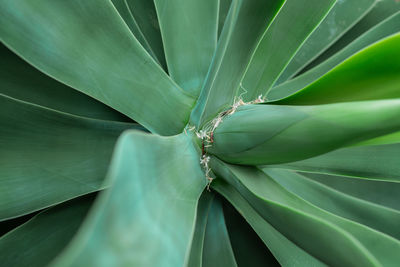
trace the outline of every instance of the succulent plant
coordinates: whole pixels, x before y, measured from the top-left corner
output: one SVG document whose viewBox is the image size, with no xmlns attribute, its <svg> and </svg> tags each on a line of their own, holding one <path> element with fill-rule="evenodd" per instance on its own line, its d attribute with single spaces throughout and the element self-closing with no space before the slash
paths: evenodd
<svg viewBox="0 0 400 267">
<path fill-rule="evenodd" d="M 3 234 L 0 239 L 0 266 L 311 266 L 399 266 L 400 255 L 400 2 L 393 0 L 153 0 L 2 0 L 0 4 L 1 71 L 0 82 L 0 224 Z"/>
</svg>

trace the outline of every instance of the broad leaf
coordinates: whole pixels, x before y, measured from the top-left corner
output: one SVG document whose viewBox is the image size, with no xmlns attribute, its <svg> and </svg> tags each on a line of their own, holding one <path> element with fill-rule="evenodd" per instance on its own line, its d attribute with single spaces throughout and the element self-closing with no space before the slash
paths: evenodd
<svg viewBox="0 0 400 267">
<path fill-rule="evenodd" d="M 370 45 L 380 40 L 400 31 L 400 11 L 386 20 L 371 29 L 336 54 L 325 61 L 316 67 L 291 80 L 280 85 L 272 88 L 268 95 L 268 100 L 272 101 L 280 99 L 290 95 L 300 90 L 315 81 L 336 66 L 351 56 Z M 341 94 L 337 94 L 339 98 L 342 93 L 347 93 L 342 91 L 341 89 Z M 340 90 L 340 87 L 335 89 Z"/>
<path fill-rule="evenodd" d="M 377 99 L 400 98 L 400 33 L 391 36 L 365 49 L 351 57 L 336 67 L 319 79 L 303 89 L 290 96 L 275 102 L 275 104 L 283 104 L 306 105 L 365 100 Z M 397 24 L 400 21 L 397 17 Z"/>
<path fill-rule="evenodd" d="M 247 92 L 242 97 L 247 101 L 254 100 L 260 95 L 265 96 L 271 87 L 292 58 L 296 53 L 302 44 L 318 25 L 327 14 L 336 0 L 287 0 L 270 26 L 263 35 L 251 59 L 242 82 L 244 87 Z M 295 27 L 296 24 L 302 27 Z"/>
<path fill-rule="evenodd" d="M 312 180 L 308 179 L 304 176 L 288 170 L 265 168 L 263 171 L 273 179 L 288 190 L 305 200 L 325 210 L 342 217 L 365 225 L 394 237 L 400 240 L 400 228 L 398 227 L 400 222 L 400 212 L 396 210 L 392 209 L 356 198 L 332 189 Z M 395 200 L 400 200 L 400 197 L 395 197 Z M 385 195 L 381 197 L 391 197 Z"/>
<path fill-rule="evenodd" d="M 306 71 L 310 69 L 323 62 L 336 53 L 342 49 L 349 45 L 360 36 L 397 12 L 400 11 L 400 2 L 391 0 L 379 0 L 374 6 L 369 13 L 365 16 L 344 35 L 334 44 L 326 51 L 315 60 L 308 65 L 302 72 Z"/>
<path fill-rule="evenodd" d="M 250 202 L 260 215 L 278 230 L 309 253 L 330 265 L 349 266 L 370 266 L 389 265 L 400 260 L 400 256 L 397 252 L 400 248 L 400 241 L 374 229 L 331 213 L 316 206 L 302 199 L 298 196 L 286 190 L 274 180 L 256 168 L 225 164 L 214 158 L 210 164 L 214 172 L 235 187 L 246 200 Z"/>
<path fill-rule="evenodd" d="M 190 253 L 190 243 L 193 235 L 196 218 L 196 212 L 198 200 L 206 184 L 205 176 L 200 164 L 200 153 L 191 136 L 183 134 L 171 137 L 163 137 L 132 131 L 123 135 L 118 143 L 109 174 L 109 182 L 114 185 L 101 196 L 78 234 L 69 247 L 56 261 L 54 266 L 69 266 L 73 265 L 96 266 L 141 266 L 145 265 L 158 266 L 182 266 Z"/>
<path fill-rule="evenodd" d="M 85 196 L 56 206 L 41 212 L 24 224 L 0 238 L 0 259 L 1 265 L 11 267 L 25 266 L 36 267 L 40 267 L 48 265 L 68 244 L 78 229 L 86 215 L 93 201 L 93 196 Z"/>
<path fill-rule="evenodd" d="M 218 37 L 220 37 L 221 33 L 225 23 L 232 1 L 233 0 L 219 0 L 219 5 L 218 24 Z"/>
<path fill-rule="evenodd" d="M 132 14 L 140 29 L 140 30 L 149 46 L 156 56 L 158 61 L 165 70 L 167 70 L 167 67 L 164 53 L 164 49 L 157 15 L 155 6 L 154 1 L 144 0 L 124 0 L 129 8 Z"/>
<path fill-rule="evenodd" d="M 121 16 L 132 33 L 140 43 L 153 58 L 156 61 L 160 64 L 160 63 L 156 55 L 152 49 L 146 38 L 140 28 L 131 11 L 129 6 L 128 5 L 127 0 L 112 0 L 112 2 L 115 7 L 120 15 Z"/>
<path fill-rule="evenodd" d="M 202 266 L 203 254 L 204 244 L 204 240 L 208 218 L 209 213 L 211 205 L 215 196 L 215 195 L 205 190 L 200 197 L 198 201 L 197 212 L 194 232 L 193 235 L 190 246 L 190 253 L 186 260 L 187 266 L 200 267 Z"/>
<path fill-rule="evenodd" d="M 27 0 L 16 1 L 12 0 L 5 0 L 0 3 L 0 37 L 5 44 L 30 63 L 47 74 L 78 90 L 95 98 L 121 112 L 140 123 L 153 132 L 166 135 L 171 135 L 182 131 L 187 122 L 194 100 L 175 84 L 145 50 L 132 34 L 110 1 L 104 1 L 88 0 L 83 2 L 78 0 L 66 1 L 38 0 L 34 2 Z"/>
<path fill-rule="evenodd" d="M 0 75 L 0 93 L 14 98 L 63 112 L 86 117 L 107 120 L 126 121 L 130 121 L 130 119 L 110 108 L 102 103 L 67 86 L 47 76 L 25 62 L 11 51 L 1 44 L 0 49 L 1 58 L 0 65 L 1 70 Z"/>
<path fill-rule="evenodd" d="M 392 144 L 372 146 L 362 146 L 345 148 L 335 151 L 316 157 L 305 160 L 278 165 L 279 167 L 308 172 L 342 175 L 384 181 L 400 183 L 400 159 L 399 155 L 400 147 L 400 143 Z"/>
<path fill-rule="evenodd" d="M 301 160 L 319 155 L 352 144 L 375 137 L 395 132 L 400 130 L 400 99 L 392 100 L 378 100 L 308 106 L 262 105 L 247 105 L 240 108 L 233 114 L 224 118 L 214 133 L 214 142 L 209 151 L 218 157 L 231 163 L 256 165 L 265 164 L 275 164 Z"/>
<path fill-rule="evenodd" d="M 319 173 L 301 172 L 301 175 L 342 193 L 370 202 L 393 209 L 400 211 L 400 183 L 392 181 L 378 180 L 368 179 L 364 177 L 351 177 L 347 176 L 326 174 Z"/>
<path fill-rule="evenodd" d="M 212 187 L 226 198 L 246 220 L 270 250 L 278 262 L 283 266 L 327 266 L 306 252 L 288 239 L 263 218 L 238 192 L 235 188 L 221 179 L 217 179 L 212 183 Z M 265 266 L 265 262 L 267 262 L 273 266 L 278 265 L 271 259 L 267 261 L 256 262 L 251 262 L 255 266 Z M 243 242 L 247 237 L 243 237 L 237 242 Z M 246 243 L 242 246 L 250 246 L 255 245 Z M 236 232 L 239 230 L 235 229 L 233 230 Z M 255 259 L 248 259 L 251 261 Z M 264 255 L 265 258 L 268 255 Z"/>
<path fill-rule="evenodd" d="M 216 47 L 217 42 L 218 20 L 219 1 L 211 0 L 174 0 L 170 1 L 158 0 L 154 0 L 155 4 L 161 31 L 169 74 L 172 79 L 185 90 L 195 97 L 199 95 Z"/>
<path fill-rule="evenodd" d="M 234 254 L 232 249 L 231 244 L 226 226 L 224 215 L 221 202 L 218 198 L 214 198 L 207 219 L 207 225 L 204 238 L 203 258 L 202 262 L 203 266 L 211 267 L 215 267 L 228 266 L 236 267 L 237 265 Z"/>
<path fill-rule="evenodd" d="M 302 45 L 285 69 L 275 84 L 279 84 L 287 80 L 297 73 L 306 65 L 315 58 L 326 50 L 333 43 L 345 33 L 357 22 L 370 11 L 372 7 L 376 4 L 376 0 L 358 0 L 356 4 L 353 0 L 342 0 L 336 2 L 334 6 L 325 18 L 311 35 L 307 39 Z"/>
<path fill-rule="evenodd" d="M 233 0 L 219 40 L 216 52 L 205 83 L 201 92 L 197 103 L 191 115 L 190 123 L 199 128 L 212 119 L 220 112 L 232 105 L 234 98 L 241 92 L 240 82 L 251 56 L 259 39 L 274 17 L 283 3 L 283 0 L 274 0 L 270 1 L 258 0 Z"/>
<path fill-rule="evenodd" d="M 126 129 L 133 128 L 142 128 L 134 124 L 96 120 L 74 116 L 52 110 L 0 95 L 0 196 L 0 221 L 32 212 L 102 188 L 105 175 L 114 145 L 118 136 Z"/>
</svg>

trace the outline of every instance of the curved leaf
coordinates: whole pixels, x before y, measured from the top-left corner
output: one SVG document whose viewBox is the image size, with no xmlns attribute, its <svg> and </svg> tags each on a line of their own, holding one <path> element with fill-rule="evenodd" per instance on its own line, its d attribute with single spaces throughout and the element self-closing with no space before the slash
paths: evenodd
<svg viewBox="0 0 400 267">
<path fill-rule="evenodd" d="M 297 77 L 278 86 L 272 88 L 268 95 L 268 100 L 271 101 L 277 100 L 288 96 L 300 90 L 315 81 L 340 63 L 359 51 L 376 42 L 400 31 L 400 11 L 381 23 L 371 29 L 347 46 L 342 50 L 316 67 L 304 73 Z M 340 97 L 340 93 L 336 94 Z M 340 91 L 340 88 L 336 89 Z M 341 93 L 347 93 L 342 91 Z"/>
<path fill-rule="evenodd" d="M 369 266 L 390 265 L 394 262 L 398 262 L 400 256 L 397 252 L 400 248 L 400 241 L 366 226 L 333 214 L 317 207 L 286 190 L 267 175 L 256 168 L 225 164 L 214 158 L 211 162 L 211 168 L 236 188 L 262 216 L 282 233 L 310 253 L 330 265 L 349 266 Z"/>
<path fill-rule="evenodd" d="M 126 129 L 133 128 L 142 128 L 134 124 L 122 123 L 89 119 L 58 112 L 0 95 L 0 160 L 0 220 L 11 218 L 32 212 L 102 188 L 104 178 L 115 142 L 120 133 Z"/>
<path fill-rule="evenodd" d="M 86 117 L 106 120 L 127 121 L 131 121 L 129 118 L 90 97 L 79 92 L 47 76 L 31 66 L 1 44 L 0 49 L 1 60 L 0 63 L 1 70 L 0 75 L 0 93 L 14 98 L 36 104 L 63 112 Z"/>
<path fill-rule="evenodd" d="M 218 39 L 220 36 L 222 31 L 225 24 L 226 19 L 231 6 L 232 0 L 219 0 L 219 6 L 218 25 Z"/>
<path fill-rule="evenodd" d="M 170 1 L 158 0 L 154 0 L 158 16 L 169 74 L 172 79 L 185 90 L 195 97 L 199 95 L 215 50 L 217 41 L 219 1 L 211 0 L 174 0 Z"/>
<path fill-rule="evenodd" d="M 363 34 L 380 23 L 388 18 L 400 10 L 400 2 L 391 0 L 379 0 L 374 6 L 369 13 L 365 16 L 334 44 L 320 56 L 312 62 L 305 68 L 301 71 L 303 72 L 308 70 L 323 62 L 336 53 L 342 49 L 349 45 L 356 39 Z"/>
<path fill-rule="evenodd" d="M 160 64 L 157 57 L 148 43 L 146 38 L 143 34 L 140 28 L 131 12 L 131 11 L 128 5 L 127 0 L 112 0 L 112 2 L 115 7 L 120 15 L 121 16 L 132 33 L 140 43 L 153 58 L 156 61 Z"/>
<path fill-rule="evenodd" d="M 332 7 L 336 0 L 287 0 L 272 23 L 264 33 L 248 65 L 244 76 L 242 82 L 246 92 L 243 97 L 247 102 L 255 99 L 260 95 L 266 95 L 269 90 L 292 58 L 307 38 L 315 29 L 324 18 Z M 294 23 L 302 26 L 300 27 L 294 27 Z"/>
<path fill-rule="evenodd" d="M 204 244 L 204 240 L 208 218 L 209 213 L 211 205 L 215 196 L 215 195 L 205 190 L 200 197 L 198 201 L 197 212 L 194 233 L 191 241 L 190 248 L 190 253 L 187 258 L 187 266 L 200 267 L 202 266 Z"/>
<path fill-rule="evenodd" d="M 391 36 L 357 53 L 305 88 L 288 97 L 272 103 L 285 105 L 289 104 L 300 105 L 310 105 L 340 102 L 356 101 L 377 99 L 400 98 L 400 33 Z"/>
<path fill-rule="evenodd" d="M 235 188 L 221 179 L 216 179 L 212 184 L 212 188 L 220 193 L 231 203 L 253 228 L 266 245 L 271 251 L 281 265 L 282 266 L 327 266 L 289 240 L 281 233 L 272 226 L 254 210 L 250 203 L 243 198 Z M 265 266 L 265 262 L 255 262 L 254 265 L 259 266 Z M 273 267 L 277 263 L 270 262 Z M 245 246 L 251 246 L 251 244 L 245 244 Z"/>
<path fill-rule="evenodd" d="M 399 155 L 400 147 L 400 143 L 395 144 L 372 146 L 365 146 L 345 148 L 312 158 L 300 161 L 283 164 L 278 165 L 281 167 L 301 171 L 350 176 L 355 177 L 400 183 L 400 159 Z"/>
<path fill-rule="evenodd" d="M 41 212 L 24 224 L 0 238 L 0 261 L 3 266 L 16 267 L 22 266 L 39 267 L 45 266 L 51 262 L 68 244 L 78 229 L 87 213 L 93 201 L 93 196 L 85 196 L 56 206 Z"/>
<path fill-rule="evenodd" d="M 233 252 L 230 241 L 226 226 L 221 202 L 218 198 L 214 198 L 209 212 L 208 218 L 207 225 L 204 238 L 203 261 L 202 259 L 203 266 L 211 267 L 215 267 L 228 266 L 236 267 L 237 265 Z"/>
<path fill-rule="evenodd" d="M 190 136 L 183 134 L 171 137 L 163 137 L 132 131 L 124 134 L 118 143 L 109 174 L 109 182 L 113 182 L 113 186 L 101 196 L 78 234 L 67 249 L 55 262 L 54 266 L 69 266 L 73 265 L 88 266 L 141 266 L 145 265 L 158 266 L 182 266 L 190 252 L 190 244 L 194 231 L 196 212 L 198 200 L 206 184 L 205 175 L 200 166 L 200 152 Z"/>
<path fill-rule="evenodd" d="M 323 52 L 333 43 L 345 33 L 357 22 L 370 11 L 377 2 L 374 0 L 360 0 L 356 2 L 352 0 L 343 0 L 335 2 L 335 4 L 328 14 L 315 30 L 302 45 L 280 76 L 275 85 L 282 83 L 292 77 L 311 61 Z"/>
<path fill-rule="evenodd" d="M 376 180 L 355 177 L 332 175 L 317 173 L 301 172 L 301 175 L 335 190 L 354 197 L 377 204 L 383 206 L 400 211 L 400 195 L 397 193 L 400 192 L 400 184 L 392 181 Z"/>
<path fill-rule="evenodd" d="M 222 32 L 218 42 L 217 48 L 210 69 L 196 105 L 191 114 L 190 123 L 200 128 L 214 117 L 220 112 L 232 105 L 234 99 L 240 92 L 240 82 L 252 54 L 259 39 L 273 19 L 285 0 L 278 0 L 267 1 L 259 0 L 233 0 Z"/>
<path fill-rule="evenodd" d="M 356 198 L 332 189 L 321 184 L 308 179 L 304 176 L 287 170 L 266 168 L 262 170 L 273 179 L 288 190 L 305 200 L 325 210 L 342 217 L 365 225 L 396 238 L 400 240 L 400 231 L 399 227 L 400 219 L 400 212 L 396 210 L 392 209 Z M 395 196 L 395 200 L 400 200 L 400 197 Z M 386 198 L 391 196 L 382 196 Z"/>
<path fill-rule="evenodd" d="M 129 8 L 134 18 L 138 25 L 140 30 L 149 46 L 156 56 L 158 61 L 165 70 L 167 70 L 166 60 L 165 59 L 164 50 L 156 9 L 153 1 L 145 0 L 124 0 Z"/>
<path fill-rule="evenodd" d="M 256 165 L 267 164 L 275 164 L 296 161 L 320 155 L 339 148 L 400 130 L 400 99 L 392 100 L 379 100 L 309 106 L 253 105 L 248 105 L 241 107 L 233 114 L 226 117 L 214 132 L 214 142 L 209 151 L 229 163 Z"/>
<path fill-rule="evenodd" d="M 12 0 L 5 0 L 0 3 L 0 37 L 5 44 L 30 63 L 47 74 L 78 90 L 95 98 L 121 112 L 140 123 L 153 132 L 166 135 L 175 134 L 182 131 L 187 122 L 194 100 L 175 84 L 151 57 L 132 34 L 110 1 L 104 1 L 88 0 L 83 2 L 78 0 L 66 1 L 38 0 L 34 2 L 27 0 L 16 1 Z"/>
</svg>

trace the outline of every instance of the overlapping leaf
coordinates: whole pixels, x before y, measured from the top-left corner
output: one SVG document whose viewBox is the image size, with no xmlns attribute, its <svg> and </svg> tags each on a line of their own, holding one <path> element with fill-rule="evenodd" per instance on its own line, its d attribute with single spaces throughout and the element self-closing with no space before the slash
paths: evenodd
<svg viewBox="0 0 400 267">
<path fill-rule="evenodd" d="M 400 130 L 400 99 L 386 100 L 366 101 L 306 106 L 264 105 L 249 105 L 241 107 L 233 115 L 227 116 L 214 132 L 214 143 L 209 151 L 222 159 L 232 163 L 257 165 L 282 163 L 300 160 L 316 156 L 352 144 L 375 137 L 395 132 Z"/>
<path fill-rule="evenodd" d="M 172 137 L 162 137 L 131 131 L 122 136 L 117 147 L 109 174 L 110 183 L 113 180 L 113 186 L 101 196 L 85 223 L 80 232 L 61 257 L 55 262 L 54 266 L 88 265 L 139 266 L 147 265 L 158 266 L 182 266 L 190 253 L 190 245 L 193 234 L 196 215 L 197 202 L 206 184 L 206 180 L 199 163 L 199 151 L 193 144 L 191 137 L 184 134 Z"/>
<path fill-rule="evenodd" d="M 375 229 L 334 214 L 318 207 L 304 200 L 300 197 L 286 190 L 279 184 L 259 170 L 251 167 L 243 167 L 225 164 L 214 158 L 211 164 L 214 171 L 237 189 L 240 193 L 254 208 L 260 215 L 289 239 L 293 241 L 306 251 L 330 265 L 363 266 L 391 265 L 399 260 L 397 252 L 400 247 L 400 241 Z"/>
<path fill-rule="evenodd" d="M 359 0 L 355 5 L 353 0 L 343 0 L 341 1 L 337 1 L 333 7 L 325 18 L 311 35 L 307 39 L 302 45 L 280 76 L 275 85 L 283 82 L 290 78 L 302 69 L 306 65 L 320 54 L 324 52 L 327 48 L 345 33 L 357 22 L 369 12 L 377 2 L 373 0 Z"/>
<path fill-rule="evenodd" d="M 168 67 L 169 76 L 185 90 L 196 97 L 199 95 L 216 47 L 217 42 L 219 1 L 211 0 L 175 0 L 169 1 L 155 0 L 156 7 L 161 30 L 165 54 Z"/>
<path fill-rule="evenodd" d="M 0 3 L 0 33 L 2 41 L 34 66 L 68 85 L 89 95 L 114 108 L 140 123 L 153 132 L 166 135 L 175 134 L 181 132 L 187 122 L 194 100 L 175 84 L 151 57 L 132 34 L 110 1 L 100 1 L 90 0 L 82 2 L 78 0 L 68 1 L 62 1 L 42 0 L 33 2 L 28 0 L 22 1 L 5 0 Z"/>
<path fill-rule="evenodd" d="M 3 266 L 23 266 L 40 267 L 48 265 L 67 245 L 78 229 L 85 217 L 93 201 L 93 196 L 85 196 L 73 200 L 53 207 L 40 213 L 24 224 L 0 238 L 0 261 Z"/>
<path fill-rule="evenodd" d="M 14 217 L 29 213 L 87 193 L 99 190 L 103 187 L 103 182 L 111 157 L 111 153 L 117 138 L 126 129 L 134 128 L 141 129 L 142 127 L 135 124 L 96 120 L 74 116 L 52 110 L 0 95 L 0 214 L 0 220 Z"/>
<path fill-rule="evenodd" d="M 290 95 L 302 89 L 315 81 L 336 66 L 354 54 L 368 46 L 380 40 L 400 31 L 400 11 L 381 23 L 371 29 L 343 49 L 339 52 L 316 67 L 291 80 L 280 85 L 272 88 L 267 97 L 269 101 L 272 101 L 280 99 Z M 337 86 L 337 90 L 341 90 L 341 87 Z M 341 94 L 336 94 L 339 98 Z"/>
</svg>

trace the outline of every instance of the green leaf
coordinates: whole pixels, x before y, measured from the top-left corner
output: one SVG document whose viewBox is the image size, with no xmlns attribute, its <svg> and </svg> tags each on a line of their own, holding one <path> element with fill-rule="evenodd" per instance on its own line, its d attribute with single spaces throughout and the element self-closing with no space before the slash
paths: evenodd
<svg viewBox="0 0 400 267">
<path fill-rule="evenodd" d="M 312 204 L 332 213 L 356 222 L 360 223 L 396 238 L 400 240 L 400 228 L 398 227 L 400 222 L 400 212 L 396 210 L 392 209 L 356 198 L 340 192 L 309 179 L 302 175 L 288 170 L 266 168 L 262 170 L 286 189 Z M 395 200 L 399 201 L 400 197 L 395 197 Z M 388 198 L 385 194 L 383 197 Z"/>
<path fill-rule="evenodd" d="M 246 220 L 270 250 L 273 254 L 272 259 L 254 260 L 254 258 L 249 258 L 245 264 L 253 264 L 253 266 L 264 266 L 267 261 L 272 266 L 277 266 L 276 259 L 281 266 L 327 266 L 306 252 L 288 239 L 272 226 L 263 218 L 254 209 L 238 192 L 235 188 L 221 179 L 216 179 L 212 184 L 212 188 L 214 189 L 224 196 L 237 210 Z M 244 243 L 241 247 L 247 247 L 251 249 L 255 242 L 248 243 L 242 242 L 247 239 L 247 236 L 241 236 L 237 243 Z M 245 255 L 243 256 L 251 257 L 254 251 L 243 251 L 240 253 Z M 266 252 L 265 254 L 258 256 L 263 258 L 268 257 Z M 239 229 L 235 228 L 233 230 L 236 236 Z M 238 262 L 240 266 L 239 259 Z"/>
<path fill-rule="evenodd" d="M 130 119 L 110 108 L 102 103 L 67 86 L 45 75 L 21 59 L 3 45 L 1 43 L 0 50 L 1 59 L 0 64 L 1 71 L 0 74 L 0 93 L 14 98 L 66 113 L 92 118 L 107 120 L 126 121 L 131 121 Z"/>
<path fill-rule="evenodd" d="M 219 0 L 219 6 L 218 25 L 218 39 L 220 36 L 222 31 L 225 24 L 226 19 L 231 6 L 232 0 Z"/>
<path fill-rule="evenodd" d="M 69 266 L 73 265 L 88 266 L 141 266 L 145 265 L 156 266 L 182 266 L 190 253 L 190 245 L 194 232 L 198 199 L 206 185 L 205 175 L 200 165 L 200 152 L 190 136 L 183 134 L 171 137 L 163 137 L 132 131 L 124 134 L 119 141 L 109 173 L 109 182 L 114 185 L 101 196 L 78 234 L 64 253 L 55 262 L 54 266 Z"/>
<path fill-rule="evenodd" d="M 268 95 L 268 100 L 272 101 L 280 99 L 290 95 L 300 90 L 315 81 L 336 66 L 351 56 L 370 45 L 380 40 L 400 31 L 400 11 L 386 20 L 372 28 L 339 52 L 316 67 L 291 80 L 272 88 Z M 342 90 L 338 97 L 344 93 L 349 93 Z M 365 69 L 363 65 L 361 69 Z M 335 89 L 340 90 L 340 87 Z"/>
<path fill-rule="evenodd" d="M 290 96 L 275 102 L 275 104 L 290 105 L 307 105 L 354 101 L 378 99 L 400 98 L 400 33 L 391 36 L 359 52 L 336 67 L 316 81 L 301 90 Z"/>
<path fill-rule="evenodd" d="M 214 158 L 211 162 L 211 167 L 216 174 L 234 186 L 259 214 L 280 232 L 311 254 L 330 265 L 347 266 L 388 266 L 400 260 L 400 256 L 397 252 L 400 248 L 400 241 L 366 226 L 331 213 L 313 205 L 294 194 L 289 192 L 268 176 L 256 168 L 225 164 Z"/>
<path fill-rule="evenodd" d="M 196 105 L 191 115 L 190 123 L 199 128 L 212 119 L 220 112 L 232 105 L 234 99 L 240 92 L 240 82 L 252 54 L 259 39 L 273 19 L 284 1 L 282 0 L 265 1 L 261 0 L 233 0 L 222 32 L 217 45 L 216 53 L 214 57 L 206 80 Z"/>
<path fill-rule="evenodd" d="M 369 30 L 388 18 L 400 10 L 400 2 L 395 1 L 391 0 L 379 0 L 374 6 L 370 12 L 365 16 L 344 35 L 334 44 L 326 51 L 316 59 L 307 66 L 303 71 L 308 70 L 323 62 L 336 53 L 342 49 L 349 45 L 360 36 Z"/>
<path fill-rule="evenodd" d="M 217 44 L 218 18 L 219 1 L 211 0 L 180 0 L 167 1 L 161 0 L 154 0 L 158 16 L 165 52 L 169 75 L 175 82 L 192 95 L 197 97 L 203 84 Z"/>
<path fill-rule="evenodd" d="M 212 202 L 210 210 L 207 219 L 207 225 L 204 240 L 203 256 L 202 265 L 209 267 L 214 267 L 229 266 L 236 267 L 237 265 L 233 252 L 230 241 L 226 226 L 221 202 L 218 198 L 214 198 Z"/>
<path fill-rule="evenodd" d="M 202 266 L 203 253 L 205 232 L 208 219 L 209 211 L 215 195 L 205 190 L 204 190 L 198 201 L 196 219 L 194 233 L 191 241 L 190 248 L 190 253 L 187 260 L 187 266 L 200 267 Z"/>
<path fill-rule="evenodd" d="M 264 33 L 252 57 L 242 81 L 244 87 L 247 92 L 242 96 L 247 102 L 255 99 L 260 95 L 266 95 L 267 93 L 291 59 L 296 53 L 303 43 L 325 17 L 335 2 L 335 0 L 287 0 L 274 20 Z M 301 25 L 301 27 L 297 27 L 293 24 Z"/>
<path fill-rule="evenodd" d="M 164 70 L 167 70 L 166 59 L 165 61 L 164 49 L 158 20 L 155 6 L 154 1 L 144 0 L 124 0 L 129 8 L 142 33 L 143 33 L 145 40 L 149 45 L 152 51 L 153 51 Z"/>
<path fill-rule="evenodd" d="M 157 57 L 152 49 L 143 33 L 140 28 L 138 24 L 133 16 L 131 11 L 128 5 L 127 0 L 112 0 L 112 2 L 119 14 L 121 16 L 132 33 L 140 43 L 153 58 L 156 61 L 160 64 L 160 63 Z"/>
<path fill-rule="evenodd" d="M 166 135 L 171 135 L 182 131 L 187 122 L 194 100 L 175 84 L 145 50 L 132 34 L 110 1 L 102 1 L 90 0 L 82 2 L 78 0 L 64 1 L 41 0 L 34 3 L 28 0 L 15 1 L 11 0 L 1 1 L 0 8 L 0 35 L 3 42 L 14 51 L 30 63 L 47 74 L 78 90 L 95 98 L 132 118 L 153 132 Z"/>
<path fill-rule="evenodd" d="M 131 128 L 142 128 L 134 124 L 89 119 L 58 112 L 4 96 L 0 95 L 0 160 L 0 221 L 32 212 L 102 188 L 103 181 L 116 139 L 123 130 Z"/>
<path fill-rule="evenodd" d="M 312 158 L 300 161 L 278 165 L 281 167 L 301 171 L 349 176 L 359 178 L 363 178 L 383 181 L 400 183 L 400 159 L 399 155 L 400 147 L 400 143 L 394 144 L 371 146 L 365 146 L 345 148 Z"/>
<path fill-rule="evenodd" d="M 209 150 L 219 158 L 231 163 L 255 165 L 268 164 L 275 164 L 296 161 L 320 155 L 339 148 L 400 130 L 400 99 L 380 100 L 308 106 L 260 105 L 248 105 L 240 107 L 235 113 L 224 118 L 214 132 L 214 143 Z"/>
<path fill-rule="evenodd" d="M 371 139 L 355 144 L 353 145 L 356 146 L 375 145 L 376 145 L 400 143 L 400 132 L 396 132 L 394 133 L 393 133 L 375 138 Z"/>
<path fill-rule="evenodd" d="M 0 261 L 3 266 L 14 267 L 23 266 L 38 267 L 47 266 L 68 244 L 78 229 L 87 213 L 93 201 L 93 196 L 85 196 L 56 206 L 41 212 L 24 224 L 0 238 Z"/>
<path fill-rule="evenodd" d="M 302 175 L 335 190 L 351 196 L 383 206 L 400 211 L 400 197 L 398 193 L 400 189 L 400 183 L 391 181 L 367 179 L 364 177 L 354 177 L 334 175 L 330 175 L 318 173 L 301 172 Z"/>
<path fill-rule="evenodd" d="M 340 0 L 342 1 L 337 1 L 326 17 L 302 45 L 280 76 L 275 85 L 279 84 L 287 80 L 296 74 L 305 66 L 322 53 L 333 43 L 345 33 L 356 23 L 370 11 L 377 2 L 374 0 L 360 0 L 356 2 L 352 0 Z"/>
</svg>

